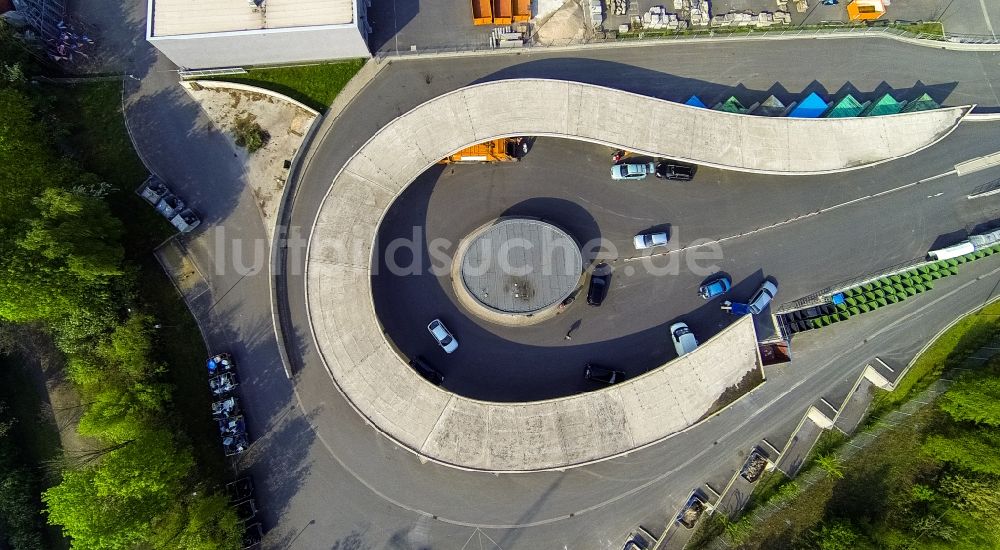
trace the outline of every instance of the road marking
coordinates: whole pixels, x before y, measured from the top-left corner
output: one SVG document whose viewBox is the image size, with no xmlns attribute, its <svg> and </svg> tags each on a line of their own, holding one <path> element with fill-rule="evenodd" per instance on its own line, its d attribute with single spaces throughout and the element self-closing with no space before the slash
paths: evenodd
<svg viewBox="0 0 1000 550">
<path fill-rule="evenodd" d="M 749 231 L 710 241 L 690 245 L 676 249 L 650 255 L 626 258 L 622 261 L 632 261 L 647 258 L 660 257 L 715 245 L 753 235 L 797 222 L 858 203 L 878 198 L 928 182 L 948 176 L 957 174 L 955 169 L 947 172 L 876 193 L 857 198 L 815 211 L 800 215 Z"/>
<path fill-rule="evenodd" d="M 987 28 L 995 40 L 997 37 L 993 28 L 988 10 L 986 5 L 985 0 L 979 0 L 979 1 Z"/>
<path fill-rule="evenodd" d="M 927 198 L 935 198 L 943 195 L 944 194 L 943 192 L 939 192 L 939 193 L 932 195 L 928 195 Z"/>
</svg>

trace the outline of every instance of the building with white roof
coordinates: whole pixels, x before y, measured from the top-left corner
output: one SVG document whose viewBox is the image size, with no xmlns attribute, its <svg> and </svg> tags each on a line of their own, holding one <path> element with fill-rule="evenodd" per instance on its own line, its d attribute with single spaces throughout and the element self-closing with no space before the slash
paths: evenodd
<svg viewBox="0 0 1000 550">
<path fill-rule="evenodd" d="M 370 28 L 366 19 L 367 0 L 148 0 L 147 39 L 176 64 L 187 69 L 195 69 L 274 64 L 345 58 L 370 57 L 366 39 Z"/>
</svg>

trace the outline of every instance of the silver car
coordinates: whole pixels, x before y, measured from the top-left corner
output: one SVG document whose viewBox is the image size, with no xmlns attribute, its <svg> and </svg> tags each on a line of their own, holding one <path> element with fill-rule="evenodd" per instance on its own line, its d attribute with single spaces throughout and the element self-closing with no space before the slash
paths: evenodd
<svg viewBox="0 0 1000 550">
<path fill-rule="evenodd" d="M 634 236 L 634 245 L 637 250 L 649 249 L 654 247 L 667 245 L 669 237 L 667 232 L 658 232 L 654 233 L 640 234 Z"/>
<path fill-rule="evenodd" d="M 697 349 L 698 343 L 695 337 L 686 323 L 682 322 L 677 322 L 670 326 L 670 331 L 671 339 L 675 347 L 678 357 L 683 356 Z"/>
<path fill-rule="evenodd" d="M 458 347 L 458 342 L 450 332 L 439 319 L 435 319 L 427 325 L 427 329 L 446 353 L 453 353 Z"/>
<path fill-rule="evenodd" d="M 613 165 L 611 168 L 611 176 L 613 180 L 641 180 L 646 178 L 648 174 L 652 174 L 656 168 L 653 162 L 640 162 L 632 161 Z"/>
<path fill-rule="evenodd" d="M 765 281 L 749 301 L 747 305 L 748 310 L 754 315 L 759 314 L 767 307 L 776 295 L 778 289 L 776 285 L 770 281 Z"/>
</svg>

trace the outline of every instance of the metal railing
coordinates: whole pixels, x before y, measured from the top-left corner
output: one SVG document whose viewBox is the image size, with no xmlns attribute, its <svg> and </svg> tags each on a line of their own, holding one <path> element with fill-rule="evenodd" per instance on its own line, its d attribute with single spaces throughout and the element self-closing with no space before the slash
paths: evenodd
<svg viewBox="0 0 1000 550">
<path fill-rule="evenodd" d="M 246 74 L 247 72 L 244 68 L 238 67 L 234 67 L 232 68 L 206 69 L 196 70 L 182 70 L 178 71 L 180 78 L 184 79 L 205 77 L 208 76 L 220 76 L 242 74 Z"/>
</svg>

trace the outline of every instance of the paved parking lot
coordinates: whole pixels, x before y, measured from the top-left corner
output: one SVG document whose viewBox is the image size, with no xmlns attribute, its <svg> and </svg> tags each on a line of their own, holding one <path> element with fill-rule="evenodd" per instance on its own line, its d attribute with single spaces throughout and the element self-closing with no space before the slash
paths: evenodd
<svg viewBox="0 0 1000 550">
<path fill-rule="evenodd" d="M 732 300 L 746 300 L 766 276 L 773 276 L 780 286 L 777 301 L 809 293 L 817 287 L 924 254 L 934 239 L 912 239 L 909 227 L 918 222 L 931 234 L 946 234 L 955 221 L 936 212 L 923 189 L 892 195 L 889 203 L 903 202 L 912 214 L 905 218 L 883 216 L 885 204 L 877 200 L 834 211 L 813 221 L 794 223 L 723 243 L 718 256 L 671 253 L 646 263 L 624 260 L 638 255 L 631 245 L 632 236 L 641 231 L 669 228 L 674 249 L 701 239 L 721 239 L 818 209 L 816 192 L 825 207 L 940 173 L 929 165 L 901 175 L 897 162 L 868 170 L 859 178 L 852 174 L 806 178 L 756 176 L 702 168 L 692 183 L 668 182 L 652 178 L 638 182 L 612 182 L 608 174 L 611 149 L 573 141 L 539 139 L 524 161 L 515 164 L 438 166 L 423 175 L 400 196 L 382 224 L 379 239 L 382 249 L 395 238 L 417 238 L 423 269 L 415 275 L 394 276 L 384 263 L 373 281 L 376 309 L 386 332 L 406 357 L 423 356 L 446 375 L 448 390 L 479 399 L 503 401 L 545 399 L 595 388 L 582 377 L 587 361 L 620 369 L 634 377 L 676 356 L 666 331 L 671 323 L 683 319 L 702 342 L 733 319 L 719 309 L 719 300 L 707 303 L 697 297 L 696 289 L 712 272 L 723 271 L 733 278 Z M 475 318 L 458 305 L 448 275 L 432 275 L 426 244 L 444 238 L 449 252 L 470 231 L 501 215 L 534 215 L 562 227 L 582 243 L 601 238 L 618 251 L 610 293 L 602 307 L 587 306 L 582 297 L 559 316 L 530 327 L 503 327 Z M 962 158 L 986 128 L 969 124 L 930 151 L 926 159 Z M 441 317 L 462 344 L 461 358 L 442 353 L 423 327 L 434 317 Z M 953 192 L 960 180 L 945 178 L 934 182 Z M 395 254 L 400 265 L 408 261 L 407 252 Z M 818 236 L 832 233 L 842 237 L 833 241 Z M 983 214 L 974 208 L 965 214 L 977 218 Z"/>
</svg>

